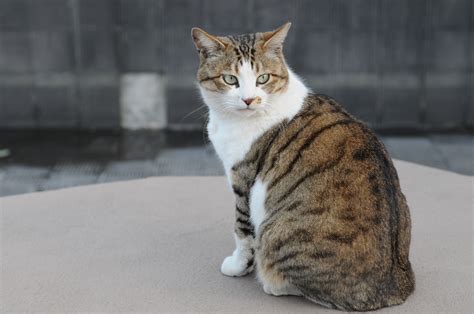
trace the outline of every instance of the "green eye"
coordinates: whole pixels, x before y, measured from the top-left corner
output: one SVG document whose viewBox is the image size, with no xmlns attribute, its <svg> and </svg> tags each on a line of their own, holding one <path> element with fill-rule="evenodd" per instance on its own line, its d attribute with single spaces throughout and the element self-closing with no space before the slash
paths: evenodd
<svg viewBox="0 0 474 314">
<path fill-rule="evenodd" d="M 238 83 L 238 79 L 233 75 L 223 75 L 222 77 L 225 83 L 227 83 L 229 85 L 237 85 Z"/>
<path fill-rule="evenodd" d="M 257 79 L 257 84 L 263 84 L 267 83 L 270 77 L 270 75 L 268 74 L 264 74 L 260 75 Z"/>
</svg>

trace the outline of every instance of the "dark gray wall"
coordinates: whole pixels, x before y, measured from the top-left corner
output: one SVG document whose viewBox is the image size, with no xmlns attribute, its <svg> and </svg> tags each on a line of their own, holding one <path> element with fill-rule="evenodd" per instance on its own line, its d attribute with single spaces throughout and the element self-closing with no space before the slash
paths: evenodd
<svg viewBox="0 0 474 314">
<path fill-rule="evenodd" d="M 168 124 L 171 128 L 202 126 L 199 114 L 183 118 L 189 112 L 201 105 L 193 84 L 197 61 L 195 50 L 190 38 L 190 28 L 197 25 L 215 34 L 239 33 L 273 29 L 289 19 L 293 24 L 285 49 L 289 63 L 315 91 L 332 95 L 342 102 L 351 112 L 377 128 L 459 130 L 474 127 L 474 20 L 474 3 L 469 0 L 304 0 L 297 1 L 255 0 L 225 1 L 217 0 L 0 0 L 0 128 L 116 128 L 120 126 L 120 75 L 131 72 L 155 72 L 167 78 Z"/>
</svg>

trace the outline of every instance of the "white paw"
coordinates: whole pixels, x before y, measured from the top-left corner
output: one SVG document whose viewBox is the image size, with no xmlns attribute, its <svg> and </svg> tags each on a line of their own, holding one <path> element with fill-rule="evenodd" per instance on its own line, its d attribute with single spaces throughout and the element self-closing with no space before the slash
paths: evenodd
<svg viewBox="0 0 474 314">
<path fill-rule="evenodd" d="M 221 266 L 221 271 L 224 275 L 229 276 L 235 277 L 236 276 L 242 276 L 248 273 L 249 271 L 247 268 L 247 261 L 239 256 L 237 255 L 233 255 L 225 258 Z"/>
</svg>

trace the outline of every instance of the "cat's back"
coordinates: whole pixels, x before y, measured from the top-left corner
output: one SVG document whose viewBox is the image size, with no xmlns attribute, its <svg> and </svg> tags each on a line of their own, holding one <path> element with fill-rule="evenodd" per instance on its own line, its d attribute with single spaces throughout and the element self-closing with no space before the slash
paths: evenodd
<svg viewBox="0 0 474 314">
<path fill-rule="evenodd" d="M 374 164 L 385 158 L 387 154 L 382 144 L 368 127 L 350 115 L 333 99 L 325 95 L 317 94 L 309 94 L 305 99 L 302 109 L 292 120 L 276 127 L 261 138 L 260 142 L 255 143 L 253 147 L 255 154 L 249 153 L 249 157 L 261 153 L 263 147 L 267 147 L 267 150 L 262 158 L 263 170 L 259 175 L 264 177 L 271 187 L 287 185 L 291 182 L 297 180 L 301 173 L 305 173 L 304 180 L 310 182 L 312 178 L 318 180 L 317 173 L 336 171 L 345 168 L 345 175 L 354 174 L 346 169 L 353 168 L 354 163 Z M 373 158 L 367 158 L 371 153 Z"/>
<path fill-rule="evenodd" d="M 262 249 L 262 263 L 287 277 L 308 296 L 317 295 L 336 304 L 347 302 L 355 309 L 371 309 L 402 302 L 413 289 L 414 281 L 408 257 L 410 237 L 410 217 L 404 196 L 401 192 L 396 171 L 383 145 L 368 127 L 351 116 L 329 96 L 311 94 L 306 98 L 304 107 L 296 117 L 284 126 L 274 130 L 271 136 L 267 134 L 265 155 L 259 176 L 267 183 L 267 195 L 265 203 L 267 217 L 260 227 L 259 233 Z"/>
</svg>

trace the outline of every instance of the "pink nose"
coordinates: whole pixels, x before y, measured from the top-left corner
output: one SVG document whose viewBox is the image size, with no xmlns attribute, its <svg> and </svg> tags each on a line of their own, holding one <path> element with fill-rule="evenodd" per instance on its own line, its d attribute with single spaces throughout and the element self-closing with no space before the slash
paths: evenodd
<svg viewBox="0 0 474 314">
<path fill-rule="evenodd" d="M 246 98 L 248 99 L 243 99 L 243 100 L 247 105 L 248 106 L 256 99 L 254 98 Z"/>
</svg>

